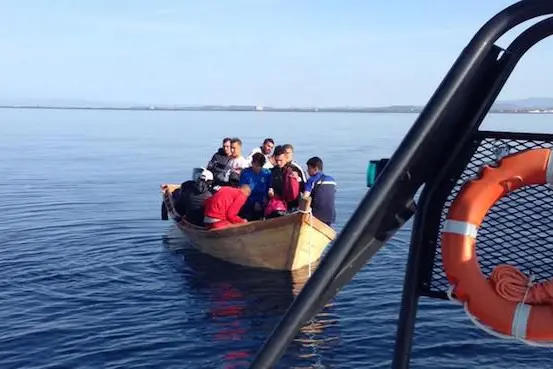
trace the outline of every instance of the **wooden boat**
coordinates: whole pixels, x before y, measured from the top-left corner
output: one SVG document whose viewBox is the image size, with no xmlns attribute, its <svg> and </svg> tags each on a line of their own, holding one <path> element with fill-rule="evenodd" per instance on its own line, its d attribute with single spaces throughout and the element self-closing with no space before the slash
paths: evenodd
<svg viewBox="0 0 553 369">
<path fill-rule="evenodd" d="M 317 262 L 320 258 L 326 247 L 335 237 L 336 233 L 333 229 L 310 214 L 302 213 L 296 213 L 272 219 L 256 221 L 231 226 L 223 229 L 211 230 L 193 225 L 183 219 L 178 222 L 178 215 L 173 206 L 172 192 L 181 186 L 171 184 L 161 185 L 163 200 L 168 216 L 176 222 L 179 228 L 199 251 L 228 262 L 248 267 L 279 270 L 296 270 Z"/>
</svg>

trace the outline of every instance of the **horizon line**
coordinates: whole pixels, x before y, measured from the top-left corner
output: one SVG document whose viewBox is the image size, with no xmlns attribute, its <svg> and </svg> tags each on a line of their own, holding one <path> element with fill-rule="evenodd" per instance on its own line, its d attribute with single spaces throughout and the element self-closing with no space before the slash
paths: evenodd
<svg viewBox="0 0 553 369">
<path fill-rule="evenodd" d="M 44 110 L 78 110 L 131 111 L 148 111 L 152 112 L 173 111 L 233 112 L 280 113 L 285 112 L 308 113 L 386 113 L 391 114 L 395 113 L 410 114 L 414 114 L 421 113 L 425 106 L 405 105 L 395 105 L 379 107 L 292 107 L 284 108 L 254 105 L 214 105 L 168 106 L 142 105 L 132 106 L 81 106 L 45 105 L 5 104 L 0 104 L 0 109 L 19 109 L 23 110 L 27 109 Z M 494 103 L 487 113 L 512 114 L 553 114 L 553 106 L 541 107 L 508 107 L 500 108 L 494 107 Z"/>
</svg>

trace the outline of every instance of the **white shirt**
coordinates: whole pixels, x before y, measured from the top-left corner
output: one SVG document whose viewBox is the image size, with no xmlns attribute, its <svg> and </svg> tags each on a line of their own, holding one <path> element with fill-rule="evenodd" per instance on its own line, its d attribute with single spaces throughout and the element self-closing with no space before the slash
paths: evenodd
<svg viewBox="0 0 553 369">
<path fill-rule="evenodd" d="M 247 159 L 242 156 L 243 155 L 239 156 L 240 157 L 230 159 L 228 166 L 232 171 L 237 173 L 240 174 L 242 169 L 244 169 L 250 166 L 250 164 Z"/>
<path fill-rule="evenodd" d="M 254 154 L 257 153 L 262 153 L 262 151 L 260 147 L 255 147 L 248 156 L 247 159 L 249 166 L 251 166 L 251 162 Z M 271 155 L 268 155 L 264 154 L 266 161 L 263 167 L 269 169 L 273 167 L 273 165 L 270 161 L 270 159 Z"/>
<path fill-rule="evenodd" d="M 242 155 L 236 158 L 231 158 L 228 163 L 224 179 L 224 181 L 229 181 L 231 172 L 233 172 L 239 175 L 241 174 L 242 169 L 244 169 L 250 166 L 248 161 Z"/>
</svg>

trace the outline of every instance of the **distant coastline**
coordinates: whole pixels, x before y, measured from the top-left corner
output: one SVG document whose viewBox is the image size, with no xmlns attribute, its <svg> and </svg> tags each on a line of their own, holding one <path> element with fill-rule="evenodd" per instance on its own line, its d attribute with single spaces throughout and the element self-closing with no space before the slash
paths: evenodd
<svg viewBox="0 0 553 369">
<path fill-rule="evenodd" d="M 7 105 L 0 105 L 0 109 L 28 109 L 51 110 L 110 110 L 133 111 L 201 111 L 208 112 L 212 111 L 227 112 L 255 112 L 259 113 L 268 112 L 285 112 L 308 113 L 408 113 L 412 114 L 422 112 L 423 106 L 397 106 L 375 107 L 278 107 L 247 105 L 209 105 L 187 106 L 157 106 L 153 105 L 121 106 L 97 106 L 77 105 L 73 106 L 55 105 L 28 105 L 20 104 Z M 553 113 L 553 107 L 542 108 L 526 107 L 492 107 L 489 113 L 502 114 L 549 114 Z"/>
</svg>

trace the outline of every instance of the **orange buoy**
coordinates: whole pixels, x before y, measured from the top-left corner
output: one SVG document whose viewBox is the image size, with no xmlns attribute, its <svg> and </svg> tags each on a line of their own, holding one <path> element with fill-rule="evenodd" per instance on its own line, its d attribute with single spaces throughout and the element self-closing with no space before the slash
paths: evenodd
<svg viewBox="0 0 553 369">
<path fill-rule="evenodd" d="M 454 289 L 455 297 L 465 304 L 465 308 L 481 322 L 501 334 L 532 341 L 553 341 L 553 281 L 547 281 L 532 286 L 527 277 L 511 265 L 499 265 L 493 272 L 489 281 L 483 274 L 477 261 L 476 248 L 477 232 L 490 208 L 502 197 L 524 186 L 532 185 L 553 184 L 553 163 L 552 150 L 539 148 L 521 151 L 503 158 L 497 167 L 486 166 L 482 169 L 480 178 L 471 180 L 463 185 L 450 208 L 442 230 L 441 242 L 442 258 L 446 276 Z"/>
</svg>

